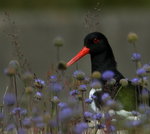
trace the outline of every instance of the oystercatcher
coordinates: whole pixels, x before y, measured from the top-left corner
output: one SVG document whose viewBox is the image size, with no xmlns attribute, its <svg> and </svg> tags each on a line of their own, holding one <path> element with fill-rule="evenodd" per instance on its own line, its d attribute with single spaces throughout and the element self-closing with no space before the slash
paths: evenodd
<svg viewBox="0 0 150 134">
<path fill-rule="evenodd" d="M 96 108 L 100 109 L 103 104 L 102 99 L 101 101 L 102 95 L 106 94 L 104 93 L 109 93 L 112 98 L 118 101 L 123 105 L 123 109 L 127 111 L 135 110 L 136 108 L 137 103 L 139 103 L 139 94 L 137 88 L 134 86 L 129 82 L 128 86 L 126 87 L 121 88 L 121 90 L 119 89 L 120 85 L 119 83 L 120 79 L 122 79 L 125 77 L 118 71 L 117 67 L 117 63 L 114 56 L 112 49 L 106 37 L 102 33 L 98 32 L 94 32 L 87 35 L 84 40 L 84 46 L 78 54 L 70 60 L 67 64 L 68 67 L 77 61 L 84 56 L 88 54 L 90 54 L 92 67 L 92 72 L 97 71 L 98 71 L 102 74 L 106 71 L 108 70 L 113 72 L 114 74 L 114 78 L 116 81 L 116 82 L 113 88 L 109 88 L 105 87 L 106 83 L 106 81 L 101 78 L 99 80 L 102 84 L 102 91 L 101 89 L 97 91 L 97 90 L 92 89 L 89 94 L 90 94 L 89 98 L 90 97 L 93 95 L 94 95 L 100 99 L 95 99 L 95 106 L 92 106 L 92 108 L 95 112 Z"/>
</svg>

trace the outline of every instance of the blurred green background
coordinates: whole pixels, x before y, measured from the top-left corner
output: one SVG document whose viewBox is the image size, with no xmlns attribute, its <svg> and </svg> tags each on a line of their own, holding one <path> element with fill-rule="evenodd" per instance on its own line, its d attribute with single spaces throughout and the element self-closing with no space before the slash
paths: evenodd
<svg viewBox="0 0 150 134">
<path fill-rule="evenodd" d="M 7 66 L 10 60 L 15 59 L 14 53 L 15 53 L 14 49 L 12 46 L 12 39 L 9 34 L 17 34 L 17 40 L 21 47 L 22 51 L 24 55 L 27 59 L 31 67 L 32 71 L 45 80 L 46 74 L 49 70 L 52 64 L 57 64 L 56 59 L 56 49 L 53 43 L 53 41 L 56 37 L 61 36 L 64 40 L 64 45 L 61 49 L 60 53 L 61 57 L 61 60 L 68 61 L 80 50 L 83 45 L 83 39 L 86 34 L 92 31 L 98 31 L 104 33 L 107 37 L 114 52 L 118 65 L 119 70 L 123 73 L 123 75 L 129 78 L 133 78 L 135 75 L 135 67 L 130 58 L 133 51 L 134 51 L 133 46 L 128 44 L 127 39 L 127 34 L 130 32 L 136 32 L 139 37 L 137 44 L 138 51 L 142 54 L 142 63 L 150 63 L 150 32 L 149 28 L 150 24 L 150 0 L 100 0 L 102 1 L 92 0 L 24 0 L 0 0 L 0 83 L 1 97 L 3 94 L 3 92 L 8 84 L 8 78 L 4 74 L 4 70 Z M 86 74 L 90 75 L 91 71 L 90 61 L 90 57 L 86 56 L 78 62 L 79 66 L 79 69 L 83 70 Z M 67 74 L 71 74 L 76 68 L 76 64 L 67 69 Z M 93 12 L 97 4 L 99 2 L 99 8 L 100 12 Z M 88 25 L 85 24 L 85 19 L 88 13 L 89 14 L 88 21 Z M 98 21 L 99 25 L 95 25 Z M 90 11 L 90 14 L 87 12 Z"/>
<path fill-rule="evenodd" d="M 3 8 L 20 9 L 38 9 L 55 8 L 59 9 L 61 8 L 74 9 L 81 8 L 79 9 L 86 8 L 90 8 L 95 5 L 95 3 L 99 2 L 106 6 L 107 7 L 121 7 L 119 6 L 128 7 L 133 7 L 138 6 L 136 7 L 146 6 L 144 7 L 150 6 L 150 1 L 148 0 L 100 0 L 102 1 L 94 0 L 1 0 L 1 2 L 0 7 Z"/>
</svg>

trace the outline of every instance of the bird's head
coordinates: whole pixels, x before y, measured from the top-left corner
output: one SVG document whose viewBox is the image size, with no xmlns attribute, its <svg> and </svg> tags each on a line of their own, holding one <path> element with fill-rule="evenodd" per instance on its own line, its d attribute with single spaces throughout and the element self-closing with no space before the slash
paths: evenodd
<svg viewBox="0 0 150 134">
<path fill-rule="evenodd" d="M 67 64 L 67 66 L 69 66 L 73 64 L 84 56 L 88 54 L 95 55 L 102 53 L 104 53 L 102 52 L 109 50 L 107 51 L 111 50 L 111 49 L 106 37 L 101 33 L 99 32 L 94 32 L 92 33 L 91 33 L 87 35 L 86 36 L 84 39 L 84 46 L 77 55 L 70 60 Z"/>
</svg>

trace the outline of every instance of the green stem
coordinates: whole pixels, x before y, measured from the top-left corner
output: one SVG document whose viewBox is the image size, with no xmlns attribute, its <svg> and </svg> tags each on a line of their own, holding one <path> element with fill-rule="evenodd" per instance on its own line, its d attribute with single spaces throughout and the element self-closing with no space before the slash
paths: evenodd
<svg viewBox="0 0 150 134">
<path fill-rule="evenodd" d="M 113 99 L 115 100 L 115 99 L 122 88 L 122 86 L 120 86 L 118 90 Z"/>
</svg>

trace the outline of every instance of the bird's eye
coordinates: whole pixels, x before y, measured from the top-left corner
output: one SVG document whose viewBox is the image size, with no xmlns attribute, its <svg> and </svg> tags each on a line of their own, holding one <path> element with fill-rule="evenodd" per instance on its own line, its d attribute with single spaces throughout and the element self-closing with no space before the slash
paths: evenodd
<svg viewBox="0 0 150 134">
<path fill-rule="evenodd" d="M 97 44 L 101 41 L 99 39 L 95 38 L 94 38 L 93 42 L 95 43 L 93 44 Z"/>
</svg>

